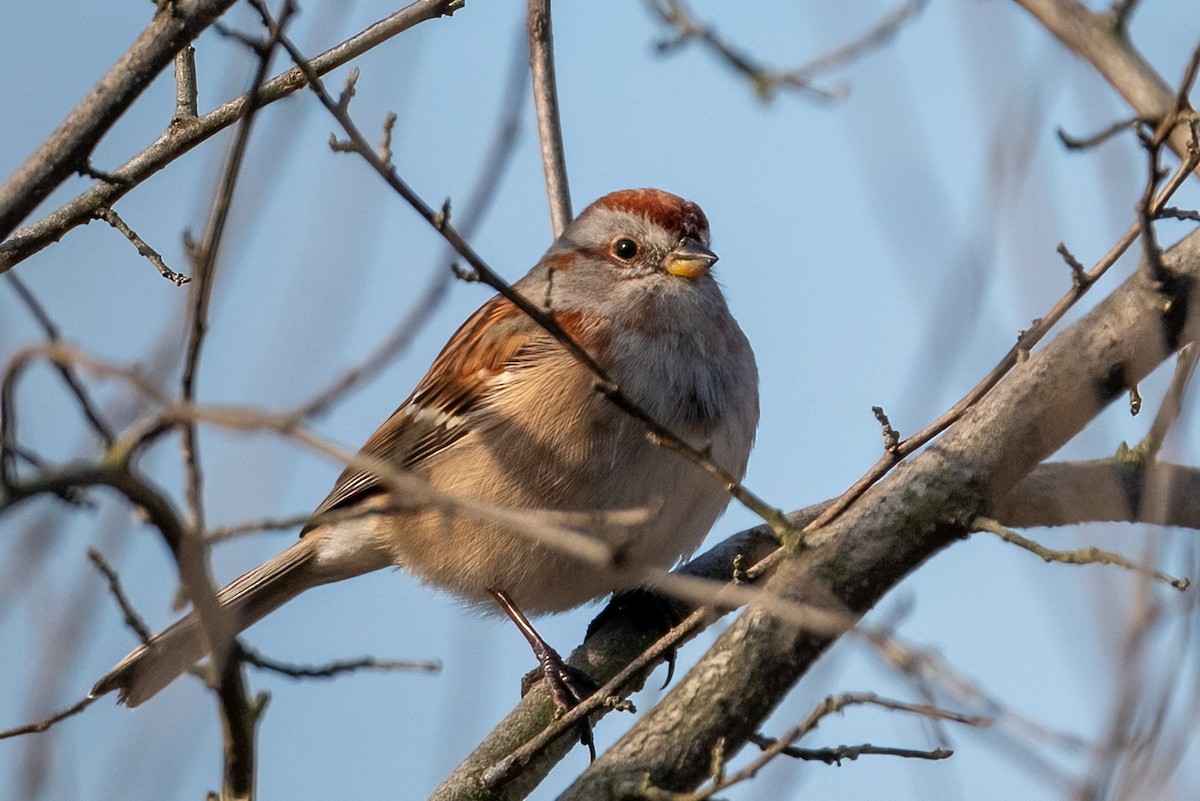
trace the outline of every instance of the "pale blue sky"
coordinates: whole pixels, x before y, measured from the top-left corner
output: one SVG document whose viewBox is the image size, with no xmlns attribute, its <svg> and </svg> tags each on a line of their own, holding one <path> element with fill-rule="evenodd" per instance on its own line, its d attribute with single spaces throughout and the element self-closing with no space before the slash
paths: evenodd
<svg viewBox="0 0 1200 801">
<path fill-rule="evenodd" d="M 828 79 L 851 88 L 847 100 L 830 106 L 785 93 L 768 105 L 697 47 L 660 58 L 652 46 L 661 33 L 638 1 L 558 4 L 554 18 L 567 157 L 575 210 L 612 189 L 653 184 L 700 202 L 711 222 L 720 280 L 758 355 L 764 413 L 746 484 L 778 506 L 793 508 L 834 496 L 876 460 L 882 440 L 869 407 L 883 405 L 902 434 L 918 430 L 972 385 L 1069 284 L 1054 245 L 1064 240 L 1085 263 L 1098 259 L 1131 220 L 1145 165 L 1130 136 L 1083 155 L 1064 152 L 1053 132 L 1090 133 L 1130 113 L 1111 90 L 1012 3 L 936 0 L 891 43 Z M 225 249 L 199 385 L 202 400 L 283 408 L 307 398 L 371 351 L 432 278 L 444 249 L 436 235 L 365 166 L 325 145 L 334 123 L 307 93 L 269 107 L 257 124 Z M 422 798 L 511 706 L 532 659 L 522 638 L 502 620 L 480 617 L 402 573 L 382 573 L 309 593 L 249 632 L 248 642 L 272 656 L 306 664 L 362 655 L 443 660 L 438 675 L 371 674 L 300 684 L 252 672 L 252 686 L 273 694 L 261 731 L 260 798 Z M 1048 566 L 1026 553 L 979 536 L 934 558 L 879 606 L 885 617 L 911 604 L 899 632 L 1020 713 L 1053 730 L 1094 740 L 1103 736 L 1120 678 L 1115 659 L 1136 582 L 1116 568 Z M 135 642 L 84 554 L 97 546 L 120 570 L 131 598 L 156 629 L 170 622 L 174 569 L 158 537 L 109 499 L 98 514 L 50 512 L 48 503 L 4 518 L 0 544 L 0 728 L 72 703 Z M 429 202 L 465 201 L 495 126 L 525 4 L 470 2 L 453 18 L 427 23 L 363 57 L 354 115 L 372 133 L 388 109 L 399 113 L 394 149 L 398 170 Z M 0 798 L 197 798 L 219 783 L 220 737 L 210 695 L 186 679 L 134 712 L 105 700 L 35 741 L 0 742 Z M 10 173 L 145 25 L 150 4 L 15 4 L 1 12 L 0 173 Z M 106 358 L 141 361 L 181 317 L 185 294 L 156 274 L 118 234 L 98 222 L 17 267 L 71 340 Z M 946 726 L 957 755 L 939 764 L 870 756 L 839 768 L 779 762 L 732 798 L 1045 799 L 1065 797 L 1063 787 L 995 735 Z M 206 431 L 202 439 L 210 522 L 307 512 L 323 497 L 340 468 L 275 438 Z M 770 3 L 697 3 L 697 13 L 770 64 L 797 64 L 862 31 L 894 1 Z M 515 281 L 551 241 L 535 132 L 527 105 L 516 153 L 474 246 L 495 269 Z M 478 285 L 455 284 L 400 361 L 316 423 L 322 435 L 355 448 L 408 393 L 450 332 L 490 294 Z M 186 270 L 179 234 L 200 228 L 228 135 L 183 158 L 117 204 L 119 213 L 177 269 Z M 843 642 L 800 684 L 765 730 L 778 734 L 826 694 L 852 689 L 919 701 L 917 693 L 862 646 Z M 21 441 L 54 459 L 79 452 L 78 415 L 48 370 L 38 370 L 21 391 Z M 1200 31 L 1188 0 L 1145 0 L 1133 27 L 1134 42 L 1171 83 L 1178 79 Z M 930 749 L 938 742 L 919 719 L 860 709 L 824 723 L 806 746 L 861 742 Z M 1058 548 L 1094 543 L 1137 556 L 1158 542 L 1168 569 L 1187 573 L 1184 550 L 1195 534 L 1127 527 L 1034 533 Z M 95 166 L 111 167 L 144 147 L 171 116 L 174 86 L 164 77 L 119 123 L 94 154 Z M 391 11 L 383 2 L 304 3 L 291 35 L 314 54 Z M 252 71 L 242 48 L 211 33 L 198 40 L 201 111 L 237 94 Z M 1141 437 L 1150 421 L 1114 407 L 1065 450 L 1070 458 L 1097 458 Z M 215 572 L 226 580 L 290 542 L 290 532 L 234 543 L 214 553 Z M 37 336 L 10 290 L 0 285 L 1 355 Z M 565 651 L 577 644 L 596 606 L 540 621 L 543 634 Z M 1040 757 L 1076 776 L 1087 766 L 1087 753 L 1034 740 Z M 159 448 L 146 468 L 173 493 L 181 486 L 174 444 Z M 1196 420 L 1188 414 L 1167 445 L 1168 458 L 1196 463 Z M 587 763 L 578 749 L 534 797 L 548 798 Z M 712 532 L 715 541 L 754 522 L 748 512 L 734 507 Z M 1196 787 L 1200 766 L 1194 735 L 1175 786 Z M 30 750 L 43 747 L 44 781 L 35 788 L 21 784 Z M 1195 684 L 1195 650 L 1185 663 L 1164 648 L 1169 674 Z M 1179 622 L 1190 599 L 1162 588 L 1152 594 Z M 610 716 L 596 731 L 602 749 L 629 721 Z M 1157 374 L 1142 390 L 1152 412 L 1165 379 Z M 682 668 L 704 651 L 712 633 L 685 648 Z M 78 178 L 53 197 L 60 203 L 87 184 Z M 634 699 L 644 709 L 658 696 L 650 690 Z M 45 665 L 69 657 L 64 676 Z M 1129 272 L 1124 262 L 1099 294 Z M 1198 205 L 1190 188 L 1177 204 Z"/>
</svg>

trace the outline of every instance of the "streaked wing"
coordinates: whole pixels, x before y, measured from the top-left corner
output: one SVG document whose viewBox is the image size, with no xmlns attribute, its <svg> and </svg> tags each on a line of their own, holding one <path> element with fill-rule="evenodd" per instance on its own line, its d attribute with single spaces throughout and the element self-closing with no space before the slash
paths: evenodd
<svg viewBox="0 0 1200 801">
<path fill-rule="evenodd" d="M 500 375 L 529 363 L 521 357 L 532 348 L 547 344 L 548 336 L 507 299 L 497 295 L 473 314 L 450 339 L 412 394 L 370 437 L 361 450 L 360 454 L 388 461 L 402 469 L 410 469 L 469 433 L 473 412 L 489 398 Z M 314 512 L 313 517 L 347 506 L 381 490 L 381 481 L 373 473 L 351 466 L 342 473 L 330 493 Z"/>
</svg>

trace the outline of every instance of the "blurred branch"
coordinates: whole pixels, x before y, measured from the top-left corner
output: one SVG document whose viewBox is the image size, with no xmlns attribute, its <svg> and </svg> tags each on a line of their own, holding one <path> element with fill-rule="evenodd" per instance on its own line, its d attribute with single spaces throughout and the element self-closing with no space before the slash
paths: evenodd
<svg viewBox="0 0 1200 801">
<path fill-rule="evenodd" d="M 500 104 L 501 114 L 491 141 L 481 161 L 481 169 L 461 213 L 456 215 L 459 229 L 464 237 L 471 237 L 492 205 L 501 181 L 515 154 L 525 96 L 525 78 L 528 68 L 524 55 L 524 36 L 515 52 L 506 87 Z M 334 380 L 329 386 L 291 413 L 299 418 L 308 419 L 320 415 L 357 385 L 373 377 L 405 350 L 423 322 L 444 298 L 453 272 L 454 251 L 450 249 L 441 269 L 435 270 L 433 278 L 421 296 L 414 301 L 411 312 L 395 327 L 387 339 L 365 361 Z"/>
<path fill-rule="evenodd" d="M 1127 30 L 1129 20 L 1141 0 L 1113 0 L 1109 12 L 1114 20 L 1114 24 L 1118 31 L 1123 32 Z"/>
<path fill-rule="evenodd" d="M 854 631 L 873 644 L 882 659 L 912 683 L 925 698 L 945 697 L 977 716 L 988 720 L 994 732 L 1007 739 L 1010 744 L 1040 769 L 1058 773 L 1041 755 L 1051 748 L 1058 748 L 1076 753 L 1086 749 L 1086 743 L 1077 736 L 1048 726 L 1021 713 L 978 684 L 956 671 L 938 654 L 928 649 L 913 647 L 888 632 L 861 626 Z"/>
<path fill-rule="evenodd" d="M 12 478 L 0 486 L 0 513 L 38 494 L 62 492 L 73 487 L 107 483 L 95 477 L 122 471 L 143 447 L 163 432 L 185 423 L 203 423 L 234 431 L 273 432 L 344 465 L 373 473 L 398 492 L 403 493 L 408 504 L 423 505 L 448 515 L 464 515 L 502 524 L 543 544 L 601 568 L 613 569 L 614 555 L 610 547 L 591 536 L 596 526 L 635 526 L 645 524 L 645 509 L 620 510 L 592 513 L 524 511 L 435 490 L 417 476 L 389 462 L 334 445 L 305 428 L 295 418 L 246 407 L 209 406 L 173 401 L 134 369 L 101 361 L 59 343 L 25 347 L 14 355 L 0 385 L 0 422 L 7 424 L 12 420 L 14 388 L 24 370 L 37 358 L 68 363 L 104 378 L 121 380 L 161 408 L 157 414 L 145 416 L 124 432 L 100 465 L 74 464 L 52 471 L 44 471 L 24 482 Z M 170 530 L 171 543 L 178 541 L 175 527 Z M 191 546 L 192 536 L 177 547 Z M 177 520 L 176 525 L 181 531 L 183 524 Z"/>
<path fill-rule="evenodd" d="M 531 70 L 533 94 L 553 232 L 556 239 L 573 219 L 566 167 L 555 74 L 551 10 L 551 0 L 528 0 L 527 23 L 529 35 L 529 62 Z"/>
<path fill-rule="evenodd" d="M 195 402 L 195 385 L 200 356 L 208 326 L 208 312 L 214 284 L 220 246 L 252 129 L 258 111 L 257 92 L 266 77 L 272 55 L 283 27 L 295 9 L 291 0 L 284 0 L 279 25 L 270 24 L 269 40 L 257 48 L 258 64 L 251 83 L 252 89 L 247 103 L 249 110 L 240 120 L 212 201 L 203 240 L 188 247 L 196 280 L 191 288 L 187 344 L 181 379 L 181 397 L 185 403 Z M 187 476 L 186 495 L 192 529 L 198 534 L 204 530 L 201 469 L 195 424 L 184 420 L 181 431 L 184 464 Z M 210 651 L 216 664 L 220 665 L 222 655 L 219 651 Z M 212 638 L 209 643 L 226 642 L 226 636 Z"/>
<path fill-rule="evenodd" d="M 152 20 L 129 48 L 59 125 L 0 187 L 0 238 L 5 238 L 39 203 L 88 160 L 88 156 L 100 139 L 182 49 L 231 6 L 235 0 L 173 0 L 168 4 L 160 5 Z"/>
<path fill-rule="evenodd" d="M 215 192 L 202 241 L 188 247 L 196 282 L 191 287 L 187 343 L 180 385 L 184 404 L 195 403 L 197 370 L 208 326 L 208 315 L 218 262 L 219 251 L 253 125 L 260 107 L 256 93 L 267 77 L 270 61 L 282 32 L 295 9 L 291 0 L 284 0 L 278 23 L 268 25 L 268 40 L 254 47 L 258 58 L 246 114 L 240 119 Z M 202 641 L 210 658 L 210 681 L 218 698 L 224 745 L 222 801 L 254 799 L 256 774 L 256 730 L 266 699 L 248 699 L 241 662 L 234 646 L 234 632 L 224 614 L 200 619 Z M 202 535 L 205 527 L 202 474 L 197 427 L 193 420 L 180 420 L 179 427 L 186 480 L 185 493 L 189 519 L 184 537 L 189 546 L 183 556 L 207 562 L 207 544 Z M 204 592 L 213 592 L 209 585 Z"/>
<path fill-rule="evenodd" d="M 1021 528 L 1073 525 L 1086 522 L 1133 522 L 1200 529 L 1200 469 L 1147 460 L 1134 452 L 1118 457 L 1092 461 L 1047 463 L 1039 466 L 996 506 L 992 516 L 1009 526 Z"/>
<path fill-rule="evenodd" d="M 1138 447 L 1149 458 L 1157 457 L 1167 434 L 1178 420 L 1183 408 L 1183 401 L 1195 371 L 1200 351 L 1200 343 L 1192 341 L 1180 349 L 1173 377 L 1149 431 Z"/>
<path fill-rule="evenodd" d="M 1093 66 L 1122 96 L 1138 116 L 1150 120 L 1164 120 L 1175 111 L 1178 117 L 1177 95 L 1130 43 L 1125 35 L 1123 22 L 1133 4 L 1117 3 L 1128 8 L 1116 16 L 1091 11 L 1076 0 L 1013 0 L 1035 18 L 1064 45 Z M 1172 125 L 1166 140 L 1179 158 L 1185 160 L 1191 158 L 1189 130 Z"/>
<path fill-rule="evenodd" d="M 90 395 L 69 366 L 65 364 L 55 364 L 56 368 L 78 402 L 81 411 L 95 432 L 99 435 L 106 446 L 110 446 L 115 439 L 115 435 L 109 426 L 101 416 Z M 21 279 L 16 274 L 9 274 L 8 279 L 15 292 L 51 342 L 61 342 L 61 334 L 59 329 L 37 298 Z M 4 448 L 0 446 L 0 476 L 5 475 L 10 466 L 3 457 Z M 6 435 L 11 433 L 8 423 L 0 427 Z"/>
<path fill-rule="evenodd" d="M 658 17 L 661 23 L 671 30 L 671 36 L 658 42 L 659 52 L 667 52 L 693 41 L 699 41 L 725 63 L 750 81 L 757 95 L 764 100 L 772 100 L 779 88 L 787 88 L 824 101 L 842 100 L 847 90 L 843 85 L 825 89 L 814 84 L 815 78 L 883 46 L 892 39 L 905 24 L 924 8 L 929 0 L 908 0 L 885 15 L 870 29 L 860 36 L 797 67 L 789 69 L 776 69 L 768 67 L 722 36 L 711 26 L 701 22 L 681 0 L 647 0 L 647 5 Z"/>
<path fill-rule="evenodd" d="M 143 181 L 212 136 L 241 119 L 249 110 L 252 95 L 259 106 L 268 105 L 306 86 L 305 74 L 297 67 L 281 73 L 264 84 L 198 118 L 174 122 L 148 147 L 111 172 L 108 180 L 101 181 L 32 225 L 15 232 L 0 244 L 0 274 L 61 238 L 70 230 L 91 221 L 98 209 L 111 206 Z M 314 74 L 323 75 L 421 22 L 451 14 L 462 7 L 463 0 L 418 0 L 314 58 L 310 64 Z M 0 189 L 0 203 L 5 195 Z"/>
</svg>

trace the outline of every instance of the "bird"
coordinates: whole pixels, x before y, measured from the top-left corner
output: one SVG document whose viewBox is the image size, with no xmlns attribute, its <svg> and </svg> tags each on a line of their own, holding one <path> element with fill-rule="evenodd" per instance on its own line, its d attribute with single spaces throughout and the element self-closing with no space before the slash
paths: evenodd
<svg viewBox="0 0 1200 801">
<path fill-rule="evenodd" d="M 385 477 L 353 463 L 345 469 L 291 547 L 237 578 L 216 595 L 229 626 L 239 633 L 307 589 L 395 565 L 483 610 L 508 615 L 526 636 L 561 707 L 581 700 L 581 683 L 525 616 L 557 612 L 637 586 L 645 568 L 668 568 L 695 550 L 731 499 L 726 486 L 704 470 L 651 440 L 644 424 L 597 391 L 597 377 L 562 342 L 500 293 L 474 312 L 451 337 L 410 395 L 368 439 L 359 453 L 423 480 L 432 491 L 517 511 L 601 515 L 637 509 L 645 513 L 632 526 L 599 526 L 588 533 L 621 555 L 606 568 L 516 530 L 513 523 L 415 501 Z M 619 190 L 597 199 L 573 220 L 513 290 L 544 311 L 604 370 L 619 392 L 738 481 L 744 476 L 759 419 L 758 373 L 751 345 L 732 315 L 715 277 L 708 220 L 698 205 L 661 189 Z M 206 656 L 204 639 L 194 611 L 136 648 L 93 685 L 91 696 L 117 691 L 118 701 L 136 708 Z"/>
</svg>

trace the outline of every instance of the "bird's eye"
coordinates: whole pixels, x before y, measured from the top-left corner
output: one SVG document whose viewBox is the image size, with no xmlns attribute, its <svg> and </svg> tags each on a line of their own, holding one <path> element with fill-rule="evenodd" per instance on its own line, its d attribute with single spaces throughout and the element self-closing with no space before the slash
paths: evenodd
<svg viewBox="0 0 1200 801">
<path fill-rule="evenodd" d="M 629 238 L 622 238 L 615 241 L 612 246 L 612 253 L 618 258 L 626 261 L 630 260 L 636 256 L 638 252 L 638 246 L 636 242 Z"/>
</svg>

